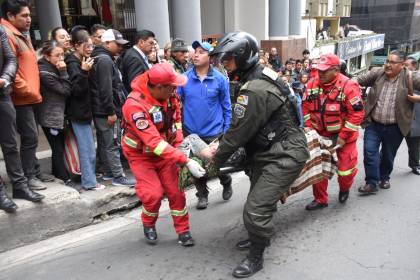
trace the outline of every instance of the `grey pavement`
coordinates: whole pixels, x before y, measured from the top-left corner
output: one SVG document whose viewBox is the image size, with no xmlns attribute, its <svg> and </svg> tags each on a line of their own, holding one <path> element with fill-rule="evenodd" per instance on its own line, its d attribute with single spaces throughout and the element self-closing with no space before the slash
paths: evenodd
<svg viewBox="0 0 420 280">
<path fill-rule="evenodd" d="M 357 187 L 363 183 L 362 155 L 359 161 L 359 174 L 348 201 L 344 206 L 337 202 L 338 189 L 335 177 L 330 184 L 330 207 L 316 212 L 306 212 L 303 207 L 312 200 L 311 188 L 289 198 L 285 205 L 280 204 L 274 219 L 277 233 L 265 255 L 265 268 L 250 279 L 304 279 L 313 280 L 346 279 L 416 280 L 420 278 L 420 177 L 412 174 L 407 166 L 407 152 L 405 142 L 398 153 L 390 190 L 381 190 L 375 195 L 361 198 L 357 193 Z M 192 230 L 197 246 L 183 249 L 177 242 L 171 219 L 164 204 L 157 226 L 160 242 L 155 246 L 148 246 L 143 239 L 142 228 L 138 220 L 139 210 L 106 222 L 81 229 L 31 245 L 0 254 L 0 279 L 143 279 L 147 280 L 164 279 L 233 279 L 230 272 L 247 253 L 234 250 L 235 243 L 246 236 L 242 221 L 242 210 L 249 186 L 248 178 L 242 172 L 234 175 L 234 194 L 230 202 L 224 202 L 221 198 L 221 188 L 216 181 L 211 182 L 210 207 L 204 211 L 195 210 L 193 192 L 188 192 Z"/>
</svg>

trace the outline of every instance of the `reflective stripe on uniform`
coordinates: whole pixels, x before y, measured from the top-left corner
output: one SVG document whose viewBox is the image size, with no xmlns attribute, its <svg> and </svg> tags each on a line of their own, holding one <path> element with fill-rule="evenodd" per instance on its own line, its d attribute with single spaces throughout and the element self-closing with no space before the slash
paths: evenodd
<svg viewBox="0 0 420 280">
<path fill-rule="evenodd" d="M 152 107 L 149 111 L 149 113 L 155 113 L 160 111 L 160 107 L 158 106 L 152 106 Z"/>
<path fill-rule="evenodd" d="M 355 125 L 347 121 L 345 123 L 345 127 L 349 129 L 354 131 L 358 131 L 358 130 L 360 127 L 361 126 Z"/>
<path fill-rule="evenodd" d="M 158 215 L 158 213 L 151 212 L 147 211 L 143 206 L 142 211 L 142 213 L 147 216 L 153 217 L 157 217 Z"/>
<path fill-rule="evenodd" d="M 175 123 L 176 130 L 177 129 L 182 129 L 182 123 Z"/>
<path fill-rule="evenodd" d="M 159 156 L 161 155 L 168 144 L 166 141 L 162 140 L 153 151 L 153 153 Z"/>
<path fill-rule="evenodd" d="M 316 129 L 318 129 L 318 126 L 315 122 L 311 121 L 311 125 Z"/>
<path fill-rule="evenodd" d="M 170 210 L 172 216 L 185 216 L 188 212 L 186 207 L 185 206 L 183 210 Z"/>
<path fill-rule="evenodd" d="M 337 174 L 340 176 L 348 176 L 352 174 L 355 168 L 352 168 L 348 170 L 337 170 Z"/>
<path fill-rule="evenodd" d="M 130 138 L 126 136 L 124 138 L 124 143 L 128 146 L 133 148 L 137 148 L 137 142 Z"/>
<path fill-rule="evenodd" d="M 326 127 L 327 131 L 335 131 L 340 130 L 341 126 L 342 125 L 335 125 L 331 126 L 328 126 Z"/>
<path fill-rule="evenodd" d="M 306 121 L 310 119 L 310 114 L 308 114 L 303 117 L 304 119 L 304 121 Z"/>
</svg>

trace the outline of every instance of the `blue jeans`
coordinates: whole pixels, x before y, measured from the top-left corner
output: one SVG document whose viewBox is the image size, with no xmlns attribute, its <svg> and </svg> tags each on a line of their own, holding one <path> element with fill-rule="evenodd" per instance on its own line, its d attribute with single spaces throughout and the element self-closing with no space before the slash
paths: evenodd
<svg viewBox="0 0 420 280">
<path fill-rule="evenodd" d="M 96 166 L 96 154 L 92 128 L 90 123 L 76 122 L 72 120 L 72 127 L 78 144 L 80 165 L 81 171 L 81 183 L 83 188 L 91 188 L 95 187 L 97 183 L 95 170 Z"/>
<path fill-rule="evenodd" d="M 365 182 L 376 188 L 379 181 L 387 181 L 390 179 L 390 175 L 393 169 L 394 160 L 398 149 L 404 138 L 397 124 L 389 125 L 384 125 L 373 121 L 365 130 L 364 139 L 364 156 Z"/>
</svg>

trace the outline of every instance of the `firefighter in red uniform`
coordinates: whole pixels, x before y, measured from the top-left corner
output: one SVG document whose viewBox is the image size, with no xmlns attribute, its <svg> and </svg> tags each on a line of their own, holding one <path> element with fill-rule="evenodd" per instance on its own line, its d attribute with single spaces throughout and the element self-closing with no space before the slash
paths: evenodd
<svg viewBox="0 0 420 280">
<path fill-rule="evenodd" d="M 175 73 L 171 65 L 164 63 L 154 65 L 150 70 L 139 76 L 132 82 L 131 86 L 133 90 L 128 97 L 123 107 L 123 121 L 124 133 L 122 139 L 122 148 L 137 182 L 135 187 L 137 195 L 143 204 L 141 217 L 144 228 L 144 233 L 147 243 L 154 244 L 158 241 L 155 226 L 164 193 L 169 201 L 170 210 L 179 242 L 184 246 L 194 246 L 194 241 L 191 236 L 189 226 L 189 218 L 186 206 L 185 193 L 178 188 L 179 166 L 186 165 L 192 175 L 199 178 L 205 174 L 205 170 L 195 161 L 188 158 L 177 148 L 183 140 L 181 122 L 180 104 L 175 93 L 176 87 L 186 85 L 186 77 Z"/>
<path fill-rule="evenodd" d="M 322 136 L 330 138 L 337 147 L 338 145 L 337 154 L 338 160 L 337 165 L 338 181 L 340 189 L 339 196 L 339 202 L 344 203 L 348 198 L 350 189 L 357 173 L 357 166 L 358 155 L 356 143 L 358 136 L 358 129 L 364 117 L 364 112 L 363 103 L 359 86 L 355 81 L 351 80 L 340 73 L 340 61 L 337 55 L 332 54 L 328 54 L 320 57 L 317 65 L 318 75 L 308 82 L 307 90 L 302 99 L 302 108 L 305 126 L 305 130 L 314 129 Z M 315 199 L 305 207 L 308 211 L 328 207 L 328 194 L 327 192 L 328 180 L 324 180 L 313 185 L 313 192 Z"/>
</svg>

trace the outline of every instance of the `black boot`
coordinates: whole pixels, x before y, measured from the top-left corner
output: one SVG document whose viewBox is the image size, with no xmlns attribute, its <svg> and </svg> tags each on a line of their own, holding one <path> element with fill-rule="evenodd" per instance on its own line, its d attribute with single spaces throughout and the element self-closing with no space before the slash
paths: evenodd
<svg viewBox="0 0 420 280">
<path fill-rule="evenodd" d="M 251 243 L 250 239 L 245 239 L 240 241 L 236 244 L 236 248 L 241 251 L 244 251 L 250 249 Z M 271 246 L 270 245 L 270 241 L 268 239 L 266 246 L 267 247 Z"/>
<path fill-rule="evenodd" d="M 29 186 L 23 186 L 25 187 L 21 187 L 18 189 L 14 189 L 13 192 L 13 198 L 23 199 L 34 202 L 41 202 L 45 197 L 45 196 L 35 192 L 28 187 Z"/>
<path fill-rule="evenodd" d="M 263 255 L 266 245 L 262 243 L 259 243 L 251 242 L 250 250 L 248 255 L 233 271 L 232 275 L 236 278 L 246 278 L 251 276 L 263 268 Z"/>
<path fill-rule="evenodd" d="M 189 231 L 179 234 L 178 239 L 178 243 L 185 247 L 190 247 L 195 245 L 195 242 L 191 235 L 192 234 Z"/>
<path fill-rule="evenodd" d="M 233 192 L 232 187 L 232 180 L 231 176 L 229 176 L 225 178 L 223 184 L 223 189 L 222 196 L 223 200 L 229 200 L 232 196 Z"/>
<path fill-rule="evenodd" d="M 3 183 L 0 178 L 0 208 L 8 213 L 15 213 L 18 207 L 7 195 L 5 189 L 5 187 Z"/>
<path fill-rule="evenodd" d="M 340 203 L 345 203 L 347 200 L 349 196 L 349 191 L 340 191 L 339 194 L 338 198 Z"/>
<path fill-rule="evenodd" d="M 155 245 L 157 242 L 157 233 L 155 227 L 148 227 L 144 226 L 144 235 L 147 243 L 151 245 Z"/>
<path fill-rule="evenodd" d="M 251 245 L 251 241 L 248 239 L 244 239 L 246 240 L 242 240 L 237 243 L 236 246 L 237 249 L 243 251 L 243 250 L 247 250 L 249 249 Z"/>
</svg>

